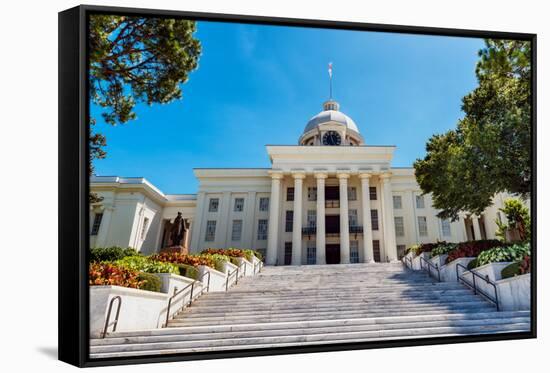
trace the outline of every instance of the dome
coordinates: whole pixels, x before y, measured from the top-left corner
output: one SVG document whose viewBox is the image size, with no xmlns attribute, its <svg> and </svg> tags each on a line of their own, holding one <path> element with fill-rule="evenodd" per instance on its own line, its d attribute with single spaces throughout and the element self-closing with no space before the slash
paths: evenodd
<svg viewBox="0 0 550 373">
<path fill-rule="evenodd" d="M 336 101 L 330 100 L 323 104 L 323 111 L 312 117 L 308 122 L 304 130 L 304 134 L 308 132 L 323 124 L 331 122 L 345 126 L 349 129 L 359 133 L 358 127 L 355 123 L 350 117 L 343 113 L 339 111 L 339 105 Z"/>
</svg>

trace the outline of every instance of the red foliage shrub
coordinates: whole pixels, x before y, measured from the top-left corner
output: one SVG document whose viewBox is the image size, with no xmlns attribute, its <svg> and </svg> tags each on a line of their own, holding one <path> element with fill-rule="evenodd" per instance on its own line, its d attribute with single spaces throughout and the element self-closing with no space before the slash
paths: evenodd
<svg viewBox="0 0 550 373">
<path fill-rule="evenodd" d="M 505 245 L 502 242 L 497 240 L 478 240 L 476 241 L 470 241 L 459 243 L 456 249 L 450 251 L 446 260 L 446 263 L 449 263 L 459 258 L 466 257 L 476 257 L 483 251 L 496 247 L 501 247 Z"/>
<path fill-rule="evenodd" d="M 218 254 L 227 256 L 232 257 L 246 257 L 246 255 L 245 251 L 238 249 L 214 249 L 210 248 L 202 251 L 201 254 Z"/>
<path fill-rule="evenodd" d="M 520 273 L 521 274 L 526 274 L 531 272 L 531 259 L 529 255 L 526 255 L 521 262 L 519 267 Z"/>
<path fill-rule="evenodd" d="M 95 262 L 90 264 L 89 269 L 89 285 L 114 285 L 132 288 L 140 288 L 144 285 L 145 281 L 138 279 L 139 272 L 119 267 L 109 263 L 99 263 Z"/>
<path fill-rule="evenodd" d="M 189 265 L 195 267 L 200 265 L 204 265 L 215 269 L 215 263 L 210 257 L 201 255 L 186 255 L 176 252 L 162 252 L 162 253 L 150 256 L 150 259 L 164 262 L 168 262 L 176 264 L 182 264 Z"/>
</svg>

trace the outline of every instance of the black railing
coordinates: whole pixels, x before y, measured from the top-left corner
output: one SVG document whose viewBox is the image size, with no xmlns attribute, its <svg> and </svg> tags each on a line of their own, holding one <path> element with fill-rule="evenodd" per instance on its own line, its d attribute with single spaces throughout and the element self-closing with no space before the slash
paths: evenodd
<svg viewBox="0 0 550 373">
<path fill-rule="evenodd" d="M 122 301 L 121 296 L 115 296 L 110 300 L 107 314 L 103 330 L 100 336 L 101 338 L 105 338 L 107 331 L 108 328 L 112 323 L 113 327 L 112 331 L 115 332 L 118 323 L 120 312 Z M 117 309 L 115 319 L 111 324 L 110 320 L 113 304 L 115 300 L 118 300 L 117 307 Z"/>
<path fill-rule="evenodd" d="M 436 279 L 437 277 L 438 282 L 441 282 L 440 274 L 440 270 L 438 264 L 435 264 L 435 265 L 428 260 L 427 260 L 422 256 L 420 256 L 420 267 L 422 270 L 426 270 L 426 267 L 430 277 L 434 277 L 436 275 L 432 275 L 432 268 L 434 269 L 437 275 Z M 425 268 L 424 269 L 423 262 L 427 263 Z"/>
<path fill-rule="evenodd" d="M 363 228 L 362 226 L 358 226 L 352 225 L 354 226 L 349 226 L 349 233 L 355 233 L 353 234 L 363 233 Z"/>
<path fill-rule="evenodd" d="M 457 280 L 459 283 L 461 282 L 472 289 L 476 295 L 479 294 L 492 303 L 495 304 L 497 311 L 500 311 L 499 301 L 497 288 L 495 283 L 491 281 L 488 275 L 484 277 L 474 271 L 469 269 L 465 266 L 457 262 L 456 267 L 456 272 Z M 479 288 L 476 282 L 476 277 L 480 279 L 489 285 L 493 287 L 494 291 L 494 297 L 491 296 L 483 290 Z M 470 282 L 463 277 L 464 273 L 472 273 L 472 282 Z M 459 267 L 463 269 L 462 274 L 459 274 L 458 269 Z"/>
<path fill-rule="evenodd" d="M 185 292 L 190 292 L 189 300 L 187 304 L 188 308 L 192 304 L 193 300 L 204 293 L 205 289 L 203 282 L 204 277 L 206 276 L 208 277 L 207 282 L 206 291 L 209 292 L 210 282 L 210 273 L 211 272 L 207 271 L 202 274 L 199 278 L 186 286 L 180 290 L 176 287 L 174 287 L 173 295 L 169 298 L 167 308 L 166 315 L 166 319 L 165 326 L 167 326 L 170 318 L 170 314 L 172 303 L 177 296 Z M 201 289 L 200 293 L 196 296 L 194 296 L 194 290 L 197 283 L 201 284 Z M 181 308 L 183 308 L 187 305 L 183 302 L 184 303 Z M 185 300 L 185 293 L 183 297 Z"/>
<path fill-rule="evenodd" d="M 316 234 L 316 226 L 310 226 L 306 227 L 303 227 L 302 230 L 302 234 L 305 235 L 311 236 Z"/>
<path fill-rule="evenodd" d="M 340 201 L 338 200 L 325 200 L 325 208 L 339 208 L 340 206 Z"/>
</svg>

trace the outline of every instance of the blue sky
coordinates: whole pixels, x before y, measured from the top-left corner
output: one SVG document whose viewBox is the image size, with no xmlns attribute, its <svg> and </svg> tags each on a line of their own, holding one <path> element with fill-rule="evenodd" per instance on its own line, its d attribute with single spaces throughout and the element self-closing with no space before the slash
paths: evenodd
<svg viewBox="0 0 550 373">
<path fill-rule="evenodd" d="M 203 167 L 271 167 L 265 148 L 266 144 L 296 144 L 309 118 L 321 111 L 321 105 L 329 96 L 327 64 L 333 62 L 333 96 L 341 105 L 340 109 L 354 120 L 368 145 L 397 145 L 393 166 L 411 166 L 414 160 L 424 156 L 426 142 L 430 136 L 455 127 L 457 121 L 463 114 L 460 109 L 461 98 L 476 86 L 475 71 L 477 52 L 484 45 L 481 39 L 414 35 L 206 22 L 199 22 L 196 36 L 200 39 L 203 49 L 198 68 L 183 87 L 183 99 L 169 104 L 141 105 L 136 106 L 137 119 L 126 124 L 114 127 L 102 123 L 97 108 L 92 107 L 92 115 L 98 119 L 97 131 L 105 134 L 108 142 L 106 159 L 95 161 L 96 175 L 143 176 L 166 193 L 195 193 L 198 185 L 191 169 Z"/>
</svg>

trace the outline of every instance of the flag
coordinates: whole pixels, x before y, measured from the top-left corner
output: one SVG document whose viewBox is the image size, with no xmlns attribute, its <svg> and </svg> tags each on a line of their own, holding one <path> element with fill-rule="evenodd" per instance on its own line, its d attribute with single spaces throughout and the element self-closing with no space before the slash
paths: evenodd
<svg viewBox="0 0 550 373">
<path fill-rule="evenodd" d="M 332 78 L 332 63 L 331 61 L 328 65 L 328 69 L 329 77 Z"/>
</svg>

